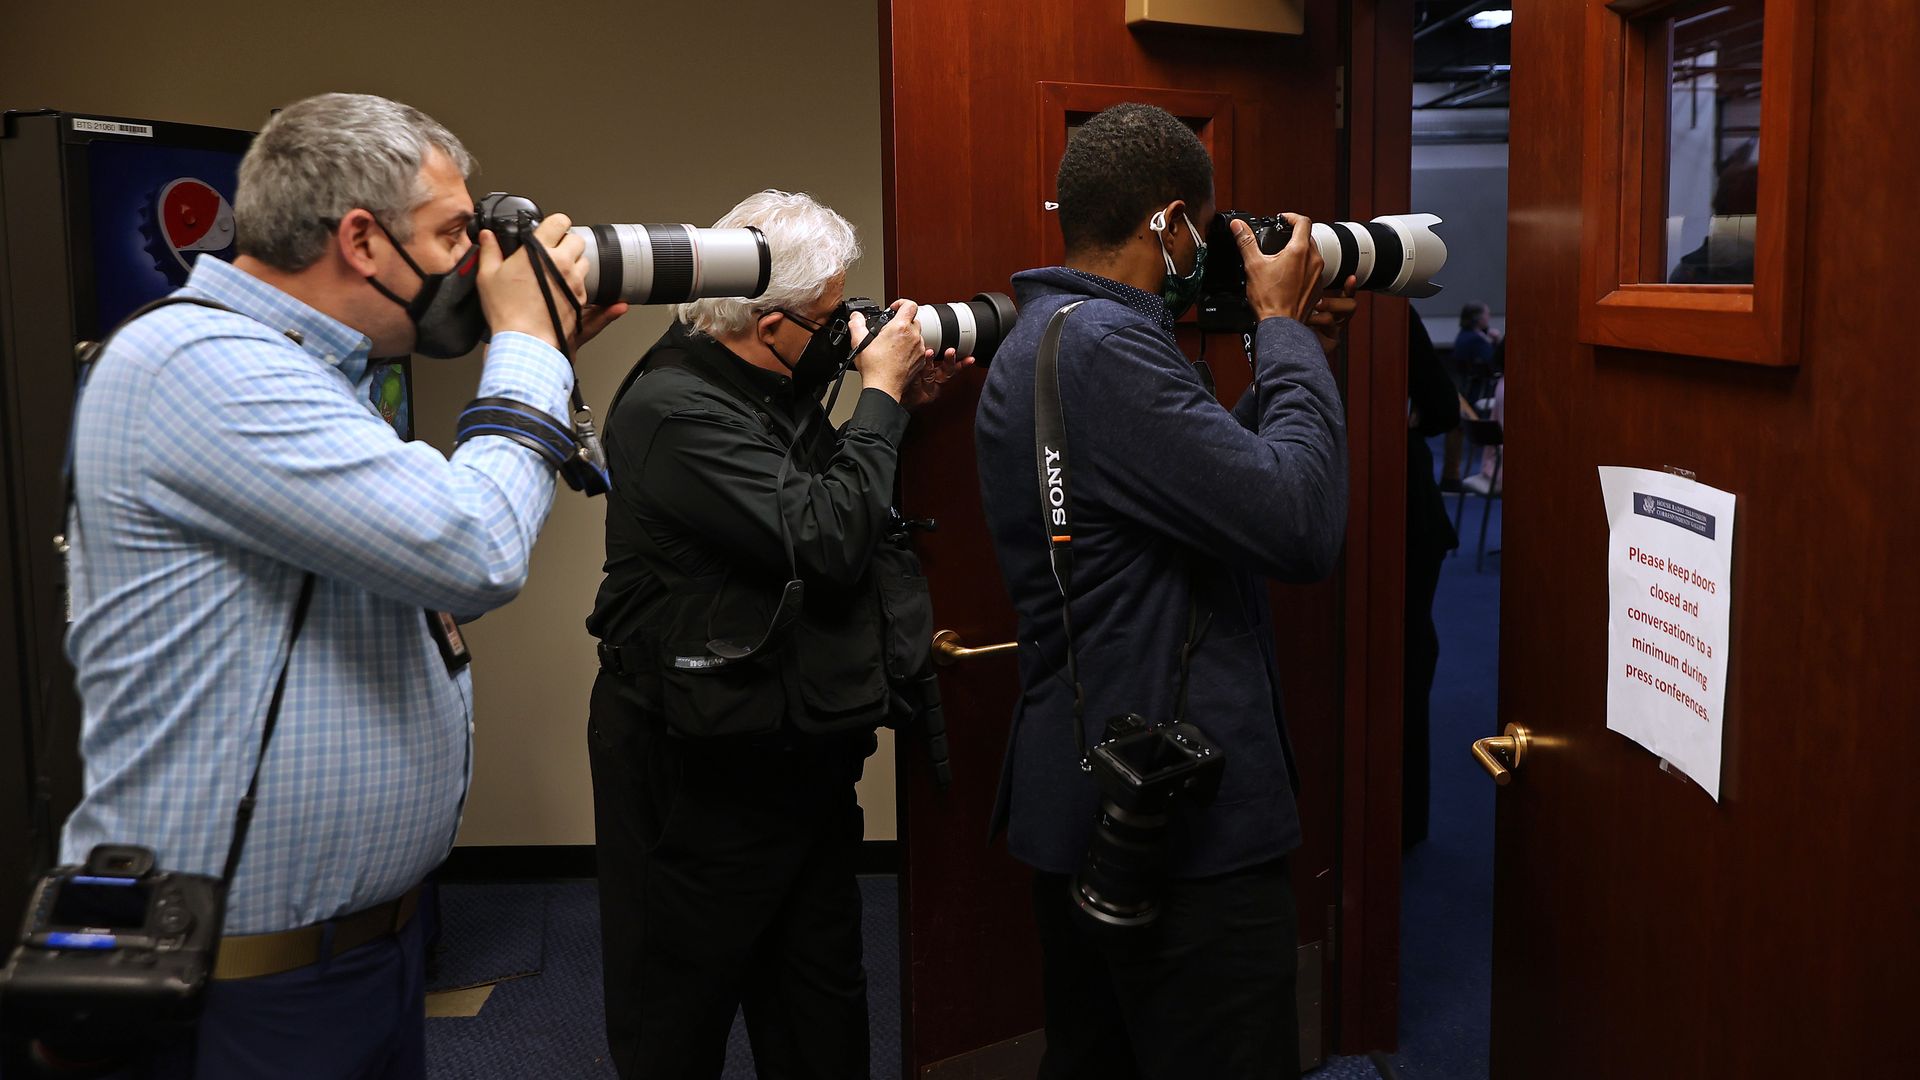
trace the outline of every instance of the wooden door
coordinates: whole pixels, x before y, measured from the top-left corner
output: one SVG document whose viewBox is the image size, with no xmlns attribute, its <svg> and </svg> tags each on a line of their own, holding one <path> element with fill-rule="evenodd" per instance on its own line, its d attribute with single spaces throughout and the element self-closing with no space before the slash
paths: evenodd
<svg viewBox="0 0 1920 1080">
<path fill-rule="evenodd" d="M 1506 484 L 1500 722 L 1529 726 L 1534 741 L 1497 807 L 1492 1074 L 1496 1080 L 1904 1075 L 1920 945 L 1914 890 L 1920 882 L 1920 684 L 1913 661 L 1920 596 L 1920 469 L 1914 458 L 1920 367 L 1915 364 L 1907 218 L 1920 155 L 1911 136 L 1920 115 L 1910 88 L 1885 77 L 1920 56 L 1920 7 L 1900 0 L 1835 0 L 1795 4 L 1796 33 L 1764 41 L 1769 60 L 1807 49 L 1798 136 L 1769 145 L 1769 125 L 1794 116 L 1794 105 L 1761 118 L 1762 206 L 1770 161 L 1806 184 L 1799 294 L 1776 352 L 1799 361 L 1786 368 L 1581 343 L 1583 235 L 1595 231 L 1582 197 L 1599 108 L 1585 93 L 1595 5 L 1559 0 L 1519 6 L 1514 18 Z M 1721 801 L 1660 768 L 1652 755 L 1606 727 L 1608 536 L 1595 467 L 1683 468 L 1738 497 Z"/>
<path fill-rule="evenodd" d="M 1220 162 L 1221 206 L 1296 208 L 1315 217 L 1405 209 L 1411 14 L 1407 0 L 1307 2 L 1304 37 L 1129 31 L 1119 0 L 918 0 L 881 7 L 888 295 L 947 302 L 1008 286 L 1012 273 L 1057 259 L 1057 226 L 1044 209 L 1067 125 L 1115 101 L 1151 100 L 1194 122 Z M 1367 308 L 1340 363 L 1351 412 L 1354 500 L 1347 562 L 1332 583 L 1273 591 L 1289 724 L 1302 770 L 1306 844 L 1294 857 L 1309 1047 L 1383 1048 L 1393 1041 L 1397 953 L 1401 521 L 1404 477 L 1404 305 L 1394 301 Z M 903 738 L 899 755 L 906 1075 L 1030 1075 L 1043 1017 L 1028 873 L 986 836 L 1019 680 L 1012 656 L 962 661 L 941 677 L 955 777 L 951 791 L 936 790 L 918 745 Z M 971 647 L 1010 641 L 1015 625 L 982 516 L 971 432 L 979 377 L 915 421 L 904 456 L 904 509 L 940 522 L 921 542 L 939 624 Z M 1237 339 L 1216 338 L 1207 352 L 1229 402 L 1249 383 Z M 1338 113 L 1343 71 L 1365 89 L 1366 104 Z M 1374 64 L 1376 32 L 1400 42 L 1390 64 Z M 1351 41 L 1363 41 L 1364 70 L 1347 67 Z M 1186 328 L 1181 341 L 1196 353 L 1200 338 Z"/>
</svg>

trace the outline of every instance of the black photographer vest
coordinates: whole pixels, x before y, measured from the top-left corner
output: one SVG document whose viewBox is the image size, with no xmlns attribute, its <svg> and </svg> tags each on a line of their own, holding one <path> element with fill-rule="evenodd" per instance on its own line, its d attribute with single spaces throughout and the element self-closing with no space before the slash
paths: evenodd
<svg viewBox="0 0 1920 1080">
<path fill-rule="evenodd" d="M 587 628 L 599 638 L 602 667 L 634 681 L 643 704 L 653 706 L 670 728 L 692 737 L 762 735 L 787 730 L 819 735 L 903 723 L 921 706 L 918 680 L 930 666 L 931 614 L 926 581 L 911 550 L 870 530 L 857 541 L 869 544 L 864 573 L 849 585 L 809 578 L 799 616 L 748 658 L 731 661 L 708 648 L 714 639 L 758 640 L 778 609 L 789 571 L 712 557 L 725 548 L 726 537 L 664 537 L 641 518 L 662 499 L 767 500 L 760 476 L 751 491 L 726 475 L 682 477 L 668 490 L 649 490 L 641 482 L 661 428 L 674 417 L 722 415 L 717 430 L 736 432 L 757 451 L 792 445 L 792 474 L 823 471 L 837 452 L 838 437 L 815 402 L 776 401 L 765 380 L 718 344 L 677 324 L 643 358 L 608 410 L 606 435 L 614 490 L 607 507 L 608 569 Z M 689 567 L 688 547 L 705 546 L 699 567 Z"/>
</svg>

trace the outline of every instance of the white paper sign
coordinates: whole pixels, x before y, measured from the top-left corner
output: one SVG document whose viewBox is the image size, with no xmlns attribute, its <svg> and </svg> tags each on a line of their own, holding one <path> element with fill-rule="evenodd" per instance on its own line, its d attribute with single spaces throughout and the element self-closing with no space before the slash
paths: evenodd
<svg viewBox="0 0 1920 1080">
<path fill-rule="evenodd" d="M 1731 597 L 1731 567 L 1735 496 L 1675 475 L 1636 468 L 1600 467 L 1599 472 L 1609 526 L 1609 658 L 1607 724 L 1682 771 L 1717 800 L 1719 796 Z"/>
</svg>

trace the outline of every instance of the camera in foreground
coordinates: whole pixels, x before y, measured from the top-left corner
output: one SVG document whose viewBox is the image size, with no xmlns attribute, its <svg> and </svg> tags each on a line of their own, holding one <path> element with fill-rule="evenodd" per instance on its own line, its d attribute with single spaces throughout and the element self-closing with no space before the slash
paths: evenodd
<svg viewBox="0 0 1920 1080">
<path fill-rule="evenodd" d="M 1412 298 L 1431 297 L 1443 289 L 1431 279 L 1443 269 L 1447 258 L 1446 244 L 1434 229 L 1443 219 L 1431 214 L 1384 215 L 1367 222 L 1315 222 L 1310 233 L 1324 263 L 1319 287 L 1334 288 L 1351 276 L 1357 278 L 1359 289 Z M 1202 330 L 1250 333 L 1257 321 L 1246 298 L 1246 275 L 1243 257 L 1230 223 L 1236 219 L 1248 223 L 1262 252 L 1271 256 L 1287 246 L 1293 229 L 1283 218 L 1254 215 L 1237 211 L 1219 211 L 1212 222 L 1207 239 L 1209 256 L 1198 307 L 1198 321 Z"/>
<path fill-rule="evenodd" d="M 31 898 L 20 941 L 0 975 L 0 1018 L 7 1033 L 34 1038 L 62 1059 L 82 1061 L 114 1058 L 162 1045 L 190 1032 L 199 1012 L 200 991 L 212 973 L 223 912 L 219 878 L 157 870 L 153 851 L 135 845 L 96 845 L 84 866 L 60 868 L 42 879 Z"/>
<path fill-rule="evenodd" d="M 1076 909 L 1102 927 L 1141 928 L 1157 920 L 1170 854 L 1169 819 L 1178 806 L 1209 804 L 1217 792 L 1226 757 L 1197 726 L 1187 722 L 1155 726 L 1134 713 L 1109 722 L 1105 738 L 1089 752 L 1089 764 L 1103 799 L 1085 861 L 1070 883 Z"/>
<path fill-rule="evenodd" d="M 1005 336 L 1011 332 L 1017 316 L 1013 302 L 1005 293 L 989 292 L 976 294 L 969 302 L 919 304 L 916 318 L 926 347 L 941 357 L 949 347 L 961 358 L 973 356 L 980 367 L 988 364 Z M 869 338 L 895 316 L 893 311 L 868 298 L 855 296 L 846 301 L 850 313 L 859 312 L 865 316 Z"/>
<path fill-rule="evenodd" d="M 770 251 L 764 234 L 757 228 L 703 228 L 688 224 L 604 224 L 573 227 L 570 232 L 585 241 L 587 303 L 602 306 L 617 302 L 639 305 L 677 304 L 710 297 L 757 297 L 765 291 L 771 274 Z M 469 231 L 476 239 L 481 229 L 494 231 L 504 255 L 511 255 L 544 218 L 538 206 L 526 197 L 497 192 L 480 199 Z"/>
</svg>

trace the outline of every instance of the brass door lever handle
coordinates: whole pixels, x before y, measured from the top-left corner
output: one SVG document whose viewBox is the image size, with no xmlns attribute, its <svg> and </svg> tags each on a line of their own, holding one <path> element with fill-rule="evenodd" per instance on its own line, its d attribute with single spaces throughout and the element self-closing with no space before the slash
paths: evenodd
<svg viewBox="0 0 1920 1080">
<path fill-rule="evenodd" d="M 1521 766 L 1531 741 L 1530 731 L 1522 725 L 1511 723 L 1506 726 L 1504 735 L 1481 738 L 1472 743 L 1470 752 L 1498 785 L 1505 786 L 1511 781 L 1513 771 Z"/>
<path fill-rule="evenodd" d="M 940 630 L 933 636 L 932 645 L 935 663 L 941 666 L 949 666 L 957 662 L 996 654 L 1016 651 L 1019 647 L 1017 641 L 977 647 L 968 647 L 961 644 L 958 633 L 952 630 Z"/>
</svg>

